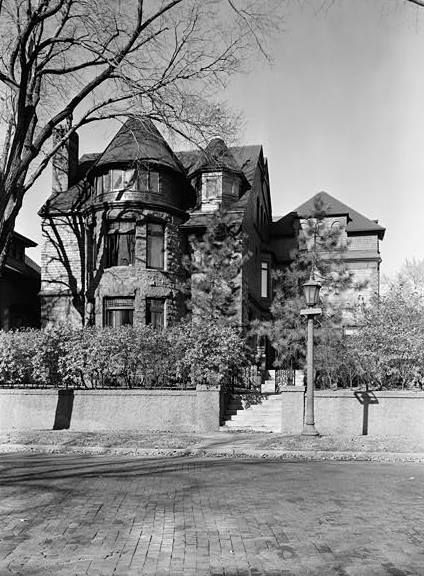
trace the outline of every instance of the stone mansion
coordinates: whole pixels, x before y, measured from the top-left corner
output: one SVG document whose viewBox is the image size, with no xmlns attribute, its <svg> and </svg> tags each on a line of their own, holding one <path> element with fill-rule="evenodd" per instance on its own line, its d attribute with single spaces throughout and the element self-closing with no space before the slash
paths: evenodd
<svg viewBox="0 0 424 576">
<path fill-rule="evenodd" d="M 174 152 L 150 120 L 128 119 L 104 151 L 79 157 L 77 134 L 56 153 L 53 162 L 53 189 L 50 197 L 40 211 L 44 241 L 42 254 L 41 301 L 43 326 L 66 320 L 78 325 L 88 321 L 98 326 L 115 326 L 143 322 L 159 328 L 184 315 L 184 299 L 179 288 L 186 272 L 182 264 L 183 256 L 190 254 L 190 238 L 204 233 L 216 209 L 222 207 L 246 238 L 245 249 L 250 255 L 242 267 L 238 308 L 240 324 L 268 315 L 272 294 L 272 271 L 289 263 L 292 249 L 296 247 L 299 220 L 312 215 L 313 198 L 280 219 L 273 221 L 267 160 L 261 145 L 229 147 L 220 139 L 213 139 L 203 151 Z M 378 291 L 380 262 L 379 243 L 384 237 L 384 228 L 326 193 L 321 193 L 329 218 L 342 224 L 350 242 L 345 258 L 348 266 L 359 279 L 367 281 L 365 298 Z"/>
</svg>

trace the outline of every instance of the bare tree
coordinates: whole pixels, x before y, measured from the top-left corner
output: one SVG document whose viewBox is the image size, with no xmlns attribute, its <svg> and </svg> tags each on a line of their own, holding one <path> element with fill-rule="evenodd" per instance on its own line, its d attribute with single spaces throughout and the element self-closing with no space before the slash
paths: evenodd
<svg viewBox="0 0 424 576">
<path fill-rule="evenodd" d="M 424 0 L 405 0 L 405 1 L 416 5 L 422 7 L 424 7 Z"/>
<path fill-rule="evenodd" d="M 235 73 L 244 69 L 254 53 L 267 54 L 265 41 L 277 27 L 278 11 L 284 2 L 274 0 L 124 0 L 0 0 L 0 143 L 2 147 L 0 158 L 0 271 L 3 265 L 11 232 L 26 193 L 47 166 L 52 156 L 78 128 L 100 119 L 123 116 L 126 112 L 139 113 L 190 139 L 208 138 L 218 132 L 227 136 L 235 127 L 235 120 L 218 97 L 226 81 Z M 65 124 L 66 129 L 51 148 L 50 139 L 56 127 Z"/>
<path fill-rule="evenodd" d="M 94 296 L 104 270 L 104 238 L 106 226 L 106 211 L 103 212 L 101 222 L 98 227 L 97 236 L 93 233 L 94 223 L 90 221 L 92 215 L 76 211 L 50 214 L 48 203 L 43 210 L 43 233 L 50 243 L 51 249 L 48 256 L 47 269 L 53 264 L 58 263 L 65 273 L 61 277 L 48 277 L 44 280 L 50 286 L 54 285 L 60 290 L 64 290 L 70 294 L 73 306 L 80 316 L 82 325 L 91 325 L 94 320 L 93 316 Z M 70 254 L 67 245 L 62 236 L 63 228 L 72 234 L 75 241 L 74 246 L 77 250 L 75 266 L 75 254 Z"/>
</svg>

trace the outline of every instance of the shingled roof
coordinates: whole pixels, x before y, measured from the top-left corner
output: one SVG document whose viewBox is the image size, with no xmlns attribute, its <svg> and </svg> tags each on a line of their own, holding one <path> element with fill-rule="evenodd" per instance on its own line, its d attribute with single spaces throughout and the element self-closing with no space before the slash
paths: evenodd
<svg viewBox="0 0 424 576">
<path fill-rule="evenodd" d="M 96 162 L 96 166 L 103 166 L 107 164 L 113 164 L 130 162 L 139 160 L 167 167 L 182 174 L 183 168 L 177 157 L 171 149 L 153 123 L 150 119 L 130 118 L 121 128 L 103 153 Z"/>
<path fill-rule="evenodd" d="M 247 146 L 226 147 L 221 166 L 222 168 L 225 162 L 229 161 L 228 169 L 235 171 L 234 168 L 237 167 L 237 173 L 241 174 L 251 189 L 253 186 L 256 170 L 262 150 L 262 145 L 245 145 Z M 192 175 L 198 170 L 201 162 L 200 158 L 203 153 L 199 150 L 191 150 L 189 151 L 176 152 L 178 157 L 182 163 L 187 173 Z M 204 226 L 211 217 L 209 213 L 201 213 L 195 212 L 190 215 L 189 219 L 183 226 L 188 228 Z M 251 190 L 247 190 L 240 198 L 231 204 L 230 210 L 238 214 L 237 218 L 240 218 L 249 201 Z M 215 139 L 214 148 L 219 150 L 219 146 Z"/>
<path fill-rule="evenodd" d="M 348 234 L 351 233 L 376 232 L 380 240 L 384 238 L 385 228 L 378 224 L 376 220 L 371 220 L 332 196 L 325 192 L 320 192 L 302 204 L 292 212 L 297 214 L 299 218 L 307 218 L 313 215 L 315 204 L 318 198 L 323 201 L 325 211 L 328 216 L 336 216 L 347 215 L 348 219 L 348 223 L 346 229 Z M 278 223 L 274 223 L 276 224 L 278 228 Z"/>
<path fill-rule="evenodd" d="M 189 177 L 200 171 L 205 171 L 226 170 L 237 173 L 242 173 L 241 168 L 235 160 L 233 155 L 221 138 L 215 138 L 210 141 L 205 150 L 200 153 L 196 161 L 189 171 Z"/>
<path fill-rule="evenodd" d="M 228 155 L 231 155 L 231 162 L 234 163 L 237 168 L 237 172 L 242 172 L 250 186 L 253 186 L 253 183 L 256 169 L 262 149 L 262 145 L 249 145 L 245 146 L 227 147 Z M 202 153 L 200 150 L 191 150 L 178 152 L 176 154 L 183 165 L 188 174 L 192 174 L 196 171 L 195 167 L 199 162 L 199 158 Z"/>
<path fill-rule="evenodd" d="M 229 148 L 240 167 L 247 179 L 250 185 L 253 186 L 254 178 L 256 170 L 262 150 L 262 145 L 247 145 L 243 146 L 231 147 Z"/>
</svg>

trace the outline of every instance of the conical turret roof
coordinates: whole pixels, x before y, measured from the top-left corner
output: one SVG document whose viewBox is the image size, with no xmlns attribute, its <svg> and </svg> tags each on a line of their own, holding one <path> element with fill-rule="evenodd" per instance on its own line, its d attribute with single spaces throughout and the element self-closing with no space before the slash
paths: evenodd
<svg viewBox="0 0 424 576">
<path fill-rule="evenodd" d="M 161 165 L 169 168 L 182 174 L 183 170 L 182 165 L 151 120 L 150 119 L 130 118 L 124 124 L 110 143 L 97 161 L 96 166 L 103 166 L 109 164 L 139 161 Z"/>
</svg>

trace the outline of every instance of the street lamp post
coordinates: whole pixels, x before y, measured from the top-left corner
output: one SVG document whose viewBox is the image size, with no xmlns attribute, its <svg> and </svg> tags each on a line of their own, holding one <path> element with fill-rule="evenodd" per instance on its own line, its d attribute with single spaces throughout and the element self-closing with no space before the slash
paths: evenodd
<svg viewBox="0 0 424 576">
<path fill-rule="evenodd" d="M 317 306 L 319 299 L 319 292 L 321 287 L 320 283 L 316 281 L 311 277 L 303 286 L 304 294 L 307 308 L 300 311 L 301 315 L 307 316 L 307 377 L 306 408 L 302 435 L 315 436 L 319 434 L 315 428 L 314 409 L 314 343 L 313 339 L 314 325 L 313 326 L 314 318 L 322 313 L 322 309 Z"/>
</svg>

